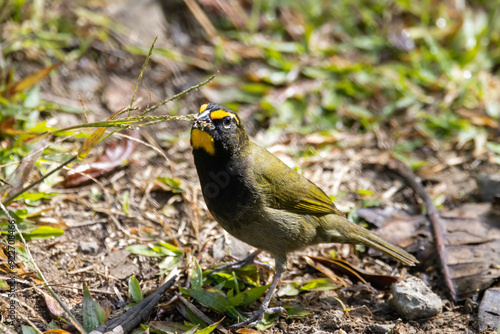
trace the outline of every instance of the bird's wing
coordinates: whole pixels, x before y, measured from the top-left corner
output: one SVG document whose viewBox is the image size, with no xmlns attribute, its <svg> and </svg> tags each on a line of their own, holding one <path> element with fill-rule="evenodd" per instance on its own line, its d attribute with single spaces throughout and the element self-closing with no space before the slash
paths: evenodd
<svg viewBox="0 0 500 334">
<path fill-rule="evenodd" d="M 256 157 L 253 162 L 254 179 L 259 186 L 259 191 L 263 200 L 267 206 L 277 209 L 282 209 L 301 214 L 309 214 L 316 215 L 332 213 L 344 216 L 335 206 L 329 197 L 316 185 L 290 168 L 275 156 L 266 150 L 254 144 L 253 149 L 258 151 L 250 156 Z"/>
</svg>

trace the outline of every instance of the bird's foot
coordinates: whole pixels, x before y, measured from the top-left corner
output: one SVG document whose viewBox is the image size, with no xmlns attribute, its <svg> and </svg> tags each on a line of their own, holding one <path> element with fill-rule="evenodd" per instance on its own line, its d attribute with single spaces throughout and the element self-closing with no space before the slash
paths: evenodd
<svg viewBox="0 0 500 334">
<path fill-rule="evenodd" d="M 231 271 L 243 268 L 248 265 L 252 264 L 256 264 L 260 266 L 264 267 L 269 270 L 273 270 L 273 267 L 271 265 L 261 262 L 255 260 L 256 256 L 260 253 L 260 251 L 256 251 L 245 258 L 241 260 L 238 260 L 214 269 L 211 273 L 214 273 L 222 271 Z"/>
<path fill-rule="evenodd" d="M 270 308 L 266 307 L 266 308 L 261 307 L 258 311 L 254 313 L 254 315 L 244 321 L 238 323 L 230 326 L 228 327 L 233 329 L 238 328 L 246 326 L 247 327 L 253 327 L 257 325 L 261 320 L 265 314 L 274 314 L 278 313 L 286 315 L 287 313 L 286 309 L 282 307 L 274 307 Z"/>
</svg>

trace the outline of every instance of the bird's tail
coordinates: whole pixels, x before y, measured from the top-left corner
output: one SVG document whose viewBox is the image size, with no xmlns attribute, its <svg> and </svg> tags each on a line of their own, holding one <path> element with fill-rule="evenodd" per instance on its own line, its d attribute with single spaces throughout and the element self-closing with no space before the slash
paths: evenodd
<svg viewBox="0 0 500 334">
<path fill-rule="evenodd" d="M 370 247 L 374 249 L 382 252 L 410 266 L 416 265 L 419 261 L 412 255 L 400 248 L 382 239 L 381 237 L 374 233 L 363 228 L 363 233 L 359 233 L 356 238 L 358 242 L 366 246 Z"/>
<path fill-rule="evenodd" d="M 356 244 L 362 244 L 384 253 L 402 262 L 407 265 L 413 266 L 419 262 L 415 257 L 402 249 L 384 240 L 376 234 L 358 225 L 339 215 L 335 215 L 331 214 L 318 220 L 321 226 L 320 232 L 317 236 L 320 243 L 329 242 L 336 242 Z"/>
</svg>

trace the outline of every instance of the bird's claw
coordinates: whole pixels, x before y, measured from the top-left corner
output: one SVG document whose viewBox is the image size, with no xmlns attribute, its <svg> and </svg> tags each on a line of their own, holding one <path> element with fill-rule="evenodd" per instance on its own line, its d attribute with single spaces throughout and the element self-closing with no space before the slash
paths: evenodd
<svg viewBox="0 0 500 334">
<path fill-rule="evenodd" d="M 230 326 L 228 327 L 233 329 L 238 328 L 246 326 L 249 327 L 255 327 L 261 320 L 265 314 L 274 314 L 279 313 L 285 315 L 287 315 L 287 310 L 282 307 L 273 307 L 271 308 L 265 308 L 267 309 L 262 308 L 255 312 L 254 315 L 244 321 L 238 323 Z"/>
</svg>

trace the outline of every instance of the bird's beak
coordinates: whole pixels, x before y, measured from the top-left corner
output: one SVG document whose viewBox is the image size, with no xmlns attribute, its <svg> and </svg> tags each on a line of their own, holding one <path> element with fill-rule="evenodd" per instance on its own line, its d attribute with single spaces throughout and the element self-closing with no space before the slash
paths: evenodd
<svg viewBox="0 0 500 334">
<path fill-rule="evenodd" d="M 203 131 L 205 129 L 212 129 L 214 126 L 212 120 L 210 116 L 210 111 L 207 110 L 199 114 L 194 124 L 193 123 L 193 128 L 195 128 L 199 129 Z"/>
</svg>

